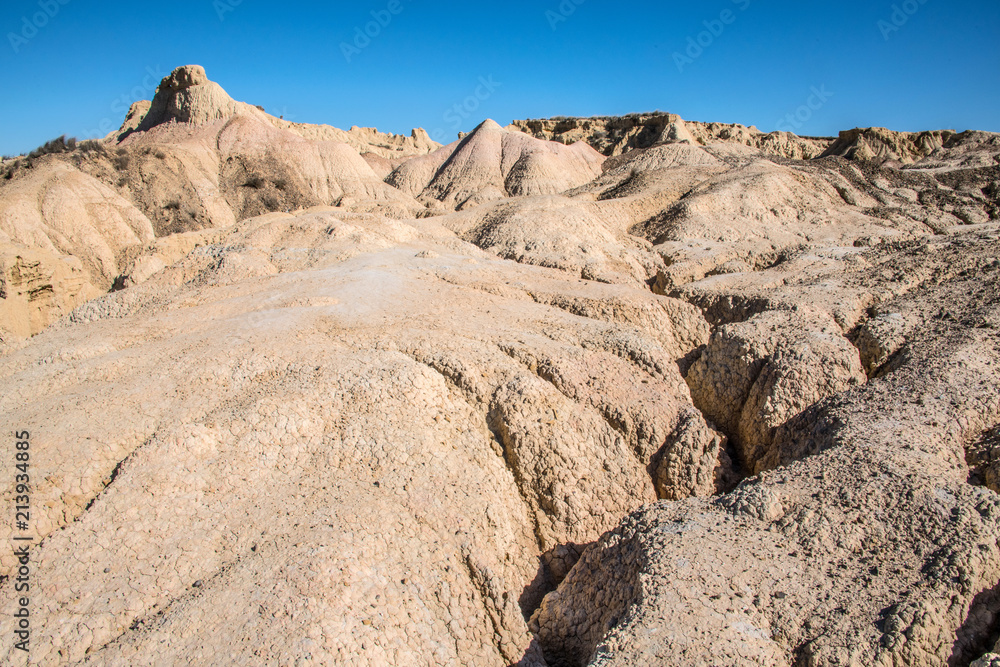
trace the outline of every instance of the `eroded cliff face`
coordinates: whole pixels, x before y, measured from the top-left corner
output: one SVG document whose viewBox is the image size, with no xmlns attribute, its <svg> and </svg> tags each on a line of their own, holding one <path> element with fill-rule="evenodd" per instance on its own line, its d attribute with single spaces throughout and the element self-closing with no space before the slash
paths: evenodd
<svg viewBox="0 0 1000 667">
<path fill-rule="evenodd" d="M 1000 575 L 997 430 L 1000 423 L 1000 168 L 997 135 L 863 131 L 824 141 L 689 123 L 669 115 L 535 124 L 526 133 L 488 121 L 451 146 L 292 126 L 230 99 L 199 67 L 168 76 L 152 103 L 134 108 L 120 134 L 97 147 L 3 165 L 0 196 L 0 425 L 32 434 L 34 665 L 232 664 L 736 665 L 963 664 L 987 655 L 1000 632 Z M 0 636 L 12 637 L 15 590 L 3 584 Z M 4 642 L 0 654 L 14 665 L 18 654 Z M 3 506 L 14 506 L 15 486 L 6 485 Z M 0 574 L 12 573 L 16 562 L 4 554 Z"/>
<path fill-rule="evenodd" d="M 830 147 L 834 139 L 824 138 L 800 137 L 786 132 L 761 133 L 757 128 L 735 124 L 709 123 L 686 121 L 676 114 L 664 113 L 653 113 L 612 117 L 539 119 L 513 121 L 510 127 L 541 139 L 567 144 L 585 142 L 608 157 L 619 156 L 632 150 L 649 148 L 662 143 L 685 142 L 697 145 L 706 145 L 714 143 L 731 143 L 755 148 L 766 154 L 795 159 L 808 159 L 817 157 Z"/>
</svg>

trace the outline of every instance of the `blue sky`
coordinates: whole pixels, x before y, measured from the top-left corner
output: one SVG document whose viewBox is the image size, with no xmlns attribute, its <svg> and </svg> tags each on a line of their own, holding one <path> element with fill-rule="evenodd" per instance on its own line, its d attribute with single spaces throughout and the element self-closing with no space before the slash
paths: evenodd
<svg viewBox="0 0 1000 667">
<path fill-rule="evenodd" d="M 558 115 L 617 115 L 635 111 L 668 110 L 691 120 L 738 122 L 765 130 L 791 129 L 802 135 L 828 135 L 857 126 L 882 126 L 909 131 L 950 128 L 1000 131 L 1000 3 L 995 0 L 910 0 L 815 2 L 732 0 L 686 3 L 625 3 L 596 0 L 455 3 L 420 0 L 363 0 L 349 3 L 247 0 L 204 0 L 157 3 L 81 0 L 4 0 L 0 9 L 0 154 L 18 154 L 63 133 L 80 138 L 120 126 L 128 101 L 152 96 L 157 80 L 178 65 L 198 63 L 234 97 L 299 122 L 375 126 L 384 131 L 407 132 L 417 125 L 447 141 L 489 116 L 504 125 L 512 119 Z"/>
</svg>

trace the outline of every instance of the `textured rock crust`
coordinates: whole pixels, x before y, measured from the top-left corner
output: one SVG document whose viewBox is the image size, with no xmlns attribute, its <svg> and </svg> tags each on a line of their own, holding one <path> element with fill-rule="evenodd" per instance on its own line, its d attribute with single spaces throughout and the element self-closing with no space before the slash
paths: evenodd
<svg viewBox="0 0 1000 667">
<path fill-rule="evenodd" d="M 839 394 L 866 381 L 857 349 L 848 342 L 833 318 L 824 314 L 814 315 L 783 311 L 766 311 L 744 322 L 729 324 L 716 329 L 708 346 L 691 368 L 687 378 L 694 402 L 711 421 L 730 434 L 745 469 L 753 475 L 782 463 L 780 453 L 773 451 L 775 432 L 793 417 L 825 398 Z"/>
<path fill-rule="evenodd" d="M 4 426 L 33 432 L 37 537 L 45 543 L 36 556 L 36 608 L 47 620 L 34 639 L 33 661 L 132 664 L 150 659 L 237 662 L 311 656 L 314 661 L 382 664 L 418 661 L 506 664 L 521 658 L 531 645 L 521 608 L 531 610 L 576 560 L 571 546 L 592 543 L 630 511 L 657 498 L 714 494 L 716 471 L 727 464 L 722 442 L 693 407 L 675 361 L 708 335 L 697 309 L 650 293 L 580 282 L 560 272 L 513 265 L 489 257 L 434 223 L 401 223 L 319 209 L 296 216 L 277 214 L 245 222 L 214 244 L 202 246 L 142 285 L 89 303 L 25 349 L 2 358 L 3 377 L 21 388 L 3 399 Z M 659 324 L 655 338 L 639 327 L 652 320 Z"/>
<path fill-rule="evenodd" d="M 407 137 L 290 123 L 233 100 L 197 66 L 167 76 L 152 102 L 133 105 L 119 134 L 63 153 L 3 162 L 0 170 L 0 431 L 31 433 L 31 665 L 191 664 L 597 666 L 694 665 L 990 665 L 1000 651 L 1000 138 L 988 133 L 853 131 L 835 142 L 683 120 L 671 114 L 532 122 L 505 129 L 489 120 L 450 146 L 438 147 L 420 130 Z M 26 665 L 14 643 L 17 560 L 0 551 L 0 663 Z M 0 507 L 12 517 L 22 491 L 8 478 L 0 484 Z M 11 543 L 14 526 L 0 521 L 0 540 Z"/>
<path fill-rule="evenodd" d="M 514 121 L 510 127 L 538 138 L 570 144 L 580 141 L 586 142 L 606 156 L 618 156 L 631 150 L 648 148 L 660 143 L 685 142 L 697 145 L 706 145 L 714 143 L 733 143 L 755 148 L 766 154 L 798 159 L 815 158 L 829 148 L 832 139 L 799 137 L 785 132 L 762 133 L 754 127 L 747 127 L 737 124 L 705 123 L 685 121 L 675 114 L 655 113 L 651 114 L 635 114 L 622 117 L 566 118 Z"/>
<path fill-rule="evenodd" d="M 1000 404 L 997 329 L 973 323 L 1000 318 L 999 274 L 989 257 L 1000 238 L 996 234 L 937 244 L 931 261 L 921 252 L 903 252 L 890 262 L 912 266 L 928 262 L 950 273 L 887 304 L 894 312 L 934 311 L 947 302 L 953 318 L 930 318 L 926 327 L 910 334 L 904 358 L 887 374 L 868 385 L 823 400 L 781 428 L 775 442 L 786 447 L 786 466 L 744 482 L 736 491 L 717 500 L 653 505 L 634 514 L 587 552 L 556 593 L 547 597 L 532 622 L 550 665 L 718 664 L 913 665 L 967 664 L 988 649 L 996 635 L 998 500 L 993 492 L 969 483 L 966 459 L 991 463 Z M 964 265 L 952 273 L 946 268 L 951 262 Z"/>
<path fill-rule="evenodd" d="M 471 208 L 493 200 L 509 197 L 556 194 L 587 183 L 600 174 L 603 157 L 584 143 L 579 143 L 566 147 L 560 144 L 532 139 L 519 132 L 506 131 L 493 121 L 487 120 L 466 137 L 427 156 L 407 161 L 396 169 L 385 181 L 425 202 L 438 202 L 448 208 Z"/>
</svg>

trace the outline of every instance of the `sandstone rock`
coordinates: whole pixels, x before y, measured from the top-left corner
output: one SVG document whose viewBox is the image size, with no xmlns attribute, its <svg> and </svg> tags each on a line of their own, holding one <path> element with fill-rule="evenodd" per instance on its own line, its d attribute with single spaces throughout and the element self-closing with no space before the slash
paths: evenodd
<svg viewBox="0 0 1000 667">
<path fill-rule="evenodd" d="M 149 111 L 152 103 L 146 100 L 141 100 L 132 104 L 121 127 L 118 131 L 111 133 L 110 138 L 122 134 L 137 130 Z"/>
<path fill-rule="evenodd" d="M 510 127 L 538 138 L 569 144 L 584 140 L 606 156 L 617 156 L 635 149 L 648 148 L 660 143 L 685 142 L 701 145 L 720 143 L 733 143 L 756 148 L 767 154 L 798 159 L 807 159 L 819 156 L 832 143 L 830 139 L 807 138 L 779 132 L 764 134 L 752 127 L 715 123 L 700 123 L 682 120 L 677 114 L 659 113 L 635 114 L 623 117 L 568 118 L 514 121 Z"/>
<path fill-rule="evenodd" d="M 856 349 L 845 339 L 836 323 L 824 316 L 776 311 L 767 311 L 745 322 L 726 325 L 717 329 L 703 354 L 692 366 L 687 377 L 694 402 L 709 419 L 732 437 L 746 469 L 753 474 L 778 466 L 780 457 L 771 447 L 778 428 L 810 406 L 827 397 L 864 383 L 866 379 Z"/>
<path fill-rule="evenodd" d="M 175 69 L 172 73 L 162 80 L 150 105 L 149 109 L 136 131 L 145 131 L 161 124 L 172 122 L 202 125 L 240 115 L 247 115 L 263 117 L 264 113 L 250 105 L 234 101 L 218 84 L 209 80 L 203 68 L 194 64 Z"/>
<path fill-rule="evenodd" d="M 693 308 L 655 295 L 593 283 L 581 284 L 563 273 L 492 260 L 431 221 L 404 224 L 356 214 L 343 221 L 331 208 L 296 215 L 276 214 L 245 222 L 217 242 L 199 247 L 142 284 L 85 305 L 26 349 L 3 356 L 3 375 L 24 388 L 6 396 L 5 419 L 36 432 L 39 517 L 34 525 L 47 546 L 38 554 L 38 607 L 50 621 L 34 640 L 37 660 L 59 662 L 58 654 L 101 661 L 134 661 L 156 647 L 157 656 L 201 655 L 239 662 L 288 651 L 335 661 L 405 661 L 432 654 L 436 660 L 498 664 L 517 662 L 531 646 L 518 598 L 528 609 L 572 564 L 572 550 L 550 560 L 556 572 L 539 571 L 541 553 L 594 540 L 629 511 L 656 498 L 715 493 L 715 473 L 724 463 L 721 441 L 692 408 L 675 360 L 708 333 Z M 78 386 L 67 376 L 86 366 L 88 397 L 52 422 L 50 409 Z M 314 623 L 329 627 L 308 646 L 267 648 L 307 634 Z M 278 612 L 295 589 L 304 591 L 303 608 L 290 616 Z M 193 347 L 183 364 L 164 363 L 181 338 Z M 477 286 L 503 284 L 502 277 L 517 287 L 502 297 Z M 130 592 L 110 598 L 99 593 L 105 585 Z M 264 608 L 269 629 L 252 629 Z M 272 270 L 261 273 L 253 258 L 265 258 Z M 643 328 L 655 320 L 662 343 Z M 153 368 L 174 370 L 152 383 Z M 275 582 L 261 598 L 260 578 Z M 201 617 L 200 631 L 180 631 Z M 278 341 L 293 341 L 275 356 Z M 665 459 L 669 474 L 655 472 Z"/>
<path fill-rule="evenodd" d="M 363 155 L 369 153 L 390 161 L 401 161 L 407 158 L 428 154 L 438 149 L 442 146 L 431 139 L 425 130 L 421 128 L 414 129 L 409 136 L 382 133 L 373 128 L 360 128 L 355 126 L 346 131 L 330 126 L 288 122 L 269 115 L 268 120 L 278 128 L 287 130 L 312 141 L 330 141 L 347 144 Z"/>
<path fill-rule="evenodd" d="M 524 263 L 562 269 L 585 279 L 614 283 L 644 283 L 659 269 L 660 261 L 648 246 L 626 234 L 625 229 L 631 219 L 625 210 L 614 204 L 600 204 L 563 197 L 551 196 L 526 198 L 483 205 L 471 210 L 441 217 L 441 223 L 467 240 L 504 258 Z"/>
<path fill-rule="evenodd" d="M 468 208 L 506 197 L 556 194 L 587 183 L 600 173 L 600 166 L 604 159 L 595 151 L 582 143 L 569 146 L 535 140 L 518 132 L 505 130 L 493 121 L 487 120 L 468 136 L 427 156 L 413 159 L 400 166 L 387 179 L 388 183 L 424 200 L 436 200 L 451 208 Z"/>
<path fill-rule="evenodd" d="M 996 391 L 1000 339 L 992 332 L 961 324 L 965 316 L 999 309 L 997 274 L 981 261 L 984 249 L 981 236 L 942 252 L 942 266 L 968 255 L 979 257 L 978 268 L 917 289 L 886 306 L 893 312 L 921 311 L 947 301 L 957 317 L 911 335 L 906 358 L 890 373 L 865 386 L 823 401 L 780 432 L 777 440 L 796 443 L 782 468 L 745 482 L 736 492 L 712 502 L 659 503 L 632 514 L 590 549 L 531 619 L 549 665 L 732 664 L 820 664 L 933 665 L 970 662 L 992 648 L 998 569 L 997 535 L 1000 531 L 997 495 L 967 482 L 966 454 L 985 450 L 974 444 L 1000 420 L 1000 394 Z M 897 254 L 896 261 L 913 268 L 923 261 L 920 251 Z"/>
<path fill-rule="evenodd" d="M 0 244 L 0 329 L 3 339 L 8 343 L 19 338 L 27 338 L 42 331 L 59 318 L 70 313 L 78 305 L 101 294 L 102 290 L 95 287 L 79 259 L 73 256 L 61 256 L 47 251 Z"/>
<path fill-rule="evenodd" d="M 93 150 L 58 157 L 129 199 L 149 219 L 157 236 L 231 225 L 238 220 L 274 210 L 284 211 L 345 202 L 357 211 L 381 211 L 400 217 L 412 217 L 425 210 L 422 205 L 387 185 L 346 141 L 347 133 L 317 131 L 310 140 L 252 106 L 234 101 L 218 85 L 208 80 L 200 67 L 183 67 L 164 79 L 151 105 L 136 103 L 115 139 Z M 352 143 L 376 151 L 390 144 L 395 141 L 372 130 L 351 129 Z M 414 132 L 414 140 L 423 147 L 401 143 L 393 152 L 395 160 L 432 149 L 424 132 Z"/>
<path fill-rule="evenodd" d="M 325 125 L 295 123 L 266 114 L 262 109 L 235 101 L 217 84 L 211 81 L 202 66 L 188 65 L 176 69 L 162 81 L 152 102 L 136 102 L 130 110 L 122 127 L 116 134 L 119 141 L 135 130 L 146 131 L 157 125 L 173 121 L 198 125 L 239 115 L 255 117 L 271 124 L 278 129 L 290 132 L 311 141 L 326 141 L 349 144 L 360 153 L 370 153 L 386 159 L 396 159 L 429 153 L 441 147 L 422 129 L 414 129 L 409 137 L 380 133 L 376 129 L 353 127 L 348 131 Z"/>
<path fill-rule="evenodd" d="M 898 133 L 884 128 L 873 127 L 864 129 L 859 128 L 841 132 L 838 140 L 829 147 L 822 157 L 834 155 L 856 160 L 886 162 L 891 161 L 903 164 L 911 164 L 940 148 L 953 136 L 953 132 Z"/>
<path fill-rule="evenodd" d="M 152 103 L 134 105 L 121 131 L 108 139 L 0 166 L 0 430 L 31 432 L 32 662 L 45 665 L 222 664 L 730 665 L 962 665 L 993 658 L 1000 614 L 1000 446 L 1000 190 L 997 135 L 858 131 L 816 160 L 834 141 L 656 115 L 521 123 L 505 130 L 490 121 L 443 149 L 418 130 L 409 137 L 288 122 L 233 100 L 199 68 L 188 66 L 164 79 Z M 0 637 L 13 638 L 17 591 L 0 585 Z M 0 501 L 10 517 L 21 493 L 11 479 L 0 485 Z M 0 577 L 16 573 L 13 554 L 0 552 Z M 0 663 L 22 657 L 0 642 Z M 0 540 L 11 540 L 15 525 L 0 522 Z"/>
<path fill-rule="evenodd" d="M 122 262 L 125 270 L 116 278 L 114 288 L 125 289 L 142 284 L 168 267 L 188 256 L 191 252 L 201 247 L 217 244 L 224 236 L 223 232 L 216 230 L 204 230 L 196 232 L 181 233 L 157 239 L 152 244 L 141 247 L 135 247 L 126 252 Z"/>
<path fill-rule="evenodd" d="M 972 471 L 973 479 L 995 492 L 1000 493 L 1000 425 L 986 432 L 977 440 L 966 448 L 966 460 Z"/>
<path fill-rule="evenodd" d="M 993 167 L 997 164 L 997 153 L 1000 146 L 1000 134 L 980 131 L 967 131 L 951 136 L 942 146 L 914 164 L 904 166 L 914 169 L 947 171 L 951 170 Z"/>
<path fill-rule="evenodd" d="M 106 185 L 51 157 L 33 169 L 31 174 L 8 184 L 0 191 L 0 242 L 17 244 L 59 255 L 71 255 L 81 262 L 93 284 L 107 289 L 118 272 L 117 255 L 128 247 L 151 241 L 154 235 L 151 223 L 137 208 Z"/>
<path fill-rule="evenodd" d="M 902 348 L 906 341 L 905 334 L 907 326 L 903 317 L 897 313 L 892 313 L 874 318 L 865 323 L 858 334 L 856 343 L 861 355 L 861 360 L 866 372 L 870 377 L 876 373 Z"/>
</svg>

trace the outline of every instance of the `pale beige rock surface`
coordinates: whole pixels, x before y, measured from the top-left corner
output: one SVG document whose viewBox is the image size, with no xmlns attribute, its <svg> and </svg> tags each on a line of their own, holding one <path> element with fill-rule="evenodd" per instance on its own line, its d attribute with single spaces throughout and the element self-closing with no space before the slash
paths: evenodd
<svg viewBox="0 0 1000 667">
<path fill-rule="evenodd" d="M 436 202 L 449 209 L 471 208 L 494 200 L 510 197 L 557 194 L 587 183 L 601 173 L 602 156 L 586 144 L 577 143 L 570 146 L 534 139 L 519 132 L 503 129 L 493 120 L 487 120 L 466 137 L 429 155 L 407 161 L 386 178 L 386 182 L 428 203 Z"/>
<path fill-rule="evenodd" d="M 3 376 L 21 388 L 3 399 L 4 423 L 35 432 L 36 528 L 45 545 L 37 553 L 38 613 L 48 619 L 33 648 L 35 664 L 89 663 L 124 664 L 195 657 L 208 662 L 287 660 L 506 664 L 521 658 L 531 643 L 521 610 L 573 562 L 539 570 L 539 556 L 566 544 L 588 544 L 645 501 L 716 492 L 716 471 L 728 463 L 721 442 L 693 407 L 675 361 L 708 335 L 696 310 L 677 301 L 493 260 L 434 223 L 406 224 L 322 209 L 295 216 L 276 214 L 245 222 L 218 243 L 201 247 L 142 285 L 92 302 L 23 350 L 3 357 Z M 657 322 L 657 339 L 640 329 Z"/>
<path fill-rule="evenodd" d="M 0 244 L 18 244 L 59 254 L 76 256 L 87 269 L 94 284 L 107 288 L 117 274 L 117 254 L 130 245 L 152 241 L 155 235 L 151 223 L 135 206 L 102 183 L 58 161 L 46 160 L 29 175 L 5 186 L 0 201 Z"/>
<path fill-rule="evenodd" d="M 412 142 L 368 129 L 339 130 L 287 123 L 233 99 L 198 66 L 180 67 L 162 81 L 152 102 L 135 102 L 119 131 L 101 143 L 89 143 L 70 153 L 17 160 L 6 166 L 0 194 L 0 244 L 77 259 L 87 271 L 87 298 L 124 280 L 123 274 L 148 277 L 156 264 L 147 259 L 145 267 L 131 267 L 132 255 L 156 237 L 197 230 L 229 227 L 239 220 L 271 211 L 284 211 L 325 204 L 407 218 L 418 215 L 425 207 L 385 183 L 353 146 L 400 160 L 438 148 L 422 131 L 415 131 Z M 53 281 L 54 299 L 13 299 L 21 305 L 4 307 L 23 324 L 3 327 L 22 336 L 37 332 L 83 300 L 81 288 L 60 273 Z"/>
<path fill-rule="evenodd" d="M 419 128 L 413 129 L 410 135 L 384 134 L 373 128 L 361 128 L 353 125 L 348 132 L 328 125 L 317 125 L 301 123 L 294 123 L 280 119 L 276 119 L 271 116 L 269 121 L 281 129 L 287 130 L 313 141 L 331 141 L 348 144 L 360 153 L 369 153 L 388 160 L 399 160 L 431 153 L 442 146 L 431 139 L 425 130 Z"/>
<path fill-rule="evenodd" d="M 119 258 L 126 248 L 153 241 L 154 233 L 150 220 L 130 202 L 101 182 L 51 158 L 45 158 L 27 175 L 3 187 L 0 199 L 0 336 L 8 341 L 36 334 L 83 302 L 109 290 L 118 274 Z"/>
<path fill-rule="evenodd" d="M 800 137 L 784 132 L 763 133 L 755 128 L 736 124 L 708 123 L 685 121 L 677 114 L 655 113 L 613 117 L 540 119 L 514 121 L 510 127 L 538 138 L 569 144 L 584 140 L 606 156 L 617 156 L 634 149 L 648 148 L 657 144 L 682 141 L 697 145 L 729 143 L 756 148 L 766 154 L 798 159 L 816 158 L 829 147 L 833 140 L 825 138 Z"/>
<path fill-rule="evenodd" d="M 745 322 L 729 324 L 716 329 L 709 344 L 687 374 L 694 402 L 712 422 L 734 436 L 734 444 L 748 472 L 753 474 L 775 467 L 772 447 L 775 431 L 791 418 L 825 398 L 839 394 L 866 381 L 857 349 L 850 344 L 833 318 L 826 314 L 770 310 L 755 316 Z"/>
<path fill-rule="evenodd" d="M 488 122 L 452 145 L 438 148 L 419 130 L 409 137 L 290 123 L 233 100 L 195 66 L 166 78 L 152 103 L 134 105 L 118 136 L 63 152 L 0 164 L 0 430 L 32 432 L 32 665 L 244 664 L 349 665 L 961 665 L 992 660 L 1000 630 L 1000 337 L 1000 144 L 992 133 L 851 132 L 838 143 L 684 120 L 667 114 L 538 122 L 523 132 Z M 17 596 L 7 579 L 0 586 L 0 663 L 24 664 L 11 642 Z M 0 506 L 11 516 L 18 492 L 0 481 Z M 0 576 L 15 573 L 12 555 L 0 551 Z M 12 525 L 0 522 L 0 540 L 10 542 Z"/>
<path fill-rule="evenodd" d="M 632 515 L 587 553 L 556 592 L 547 597 L 532 622 L 549 665 L 744 664 L 767 665 L 921 665 L 966 664 L 991 648 L 997 606 L 999 501 L 993 492 L 968 482 L 967 452 L 991 451 L 988 434 L 1000 418 L 998 336 L 992 324 L 1000 316 L 999 267 L 991 262 L 998 236 L 967 236 L 959 244 L 941 243 L 932 259 L 921 252 L 890 253 L 887 264 L 915 269 L 922 263 L 943 272 L 936 280 L 884 305 L 893 311 L 927 313 L 924 329 L 913 333 L 893 371 L 866 385 L 820 402 L 779 430 L 775 440 L 781 467 L 744 483 L 737 491 L 716 500 L 653 505 Z M 946 302 L 952 318 L 933 317 Z M 871 284 L 870 273 L 856 277 Z"/>
<path fill-rule="evenodd" d="M 202 66 L 191 65 L 178 68 L 162 81 L 152 102 L 137 102 L 130 111 L 118 135 L 126 134 L 133 129 L 132 119 L 142 114 L 143 120 L 134 127 L 145 131 L 157 125 L 174 120 L 185 123 L 202 124 L 231 117 L 238 114 L 253 116 L 264 120 L 279 129 L 288 131 L 311 141 L 326 141 L 348 144 L 361 153 L 369 152 L 388 159 L 407 157 L 429 153 L 440 147 L 423 129 L 414 129 L 410 136 L 386 134 L 371 128 L 353 127 L 346 131 L 331 126 L 296 123 L 269 115 L 259 108 L 232 100 L 219 85 L 211 81 Z"/>
<path fill-rule="evenodd" d="M 916 133 L 906 133 L 894 132 L 885 128 L 859 128 L 842 132 L 837 140 L 829 147 L 824 156 L 834 155 L 859 160 L 912 164 L 940 149 L 954 137 L 956 133 L 952 131 L 939 131 Z"/>
<path fill-rule="evenodd" d="M 88 300 L 100 296 L 104 291 L 91 283 L 91 277 L 77 257 L 14 245 L 1 245 L 0 250 L 0 340 L 8 344 L 18 339 L 24 339 L 42 331 L 59 318 L 69 314 L 75 307 Z"/>
</svg>

